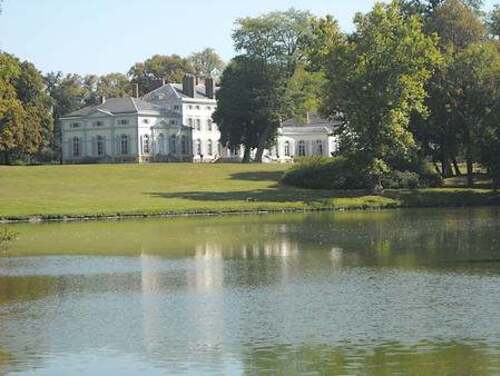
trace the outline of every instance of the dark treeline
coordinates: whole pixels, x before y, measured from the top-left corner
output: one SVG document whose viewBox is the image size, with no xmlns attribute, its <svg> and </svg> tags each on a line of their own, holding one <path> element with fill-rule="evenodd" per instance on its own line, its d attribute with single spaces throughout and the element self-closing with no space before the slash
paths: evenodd
<svg viewBox="0 0 500 376">
<path fill-rule="evenodd" d="M 156 55 L 144 61 L 133 65 L 127 74 L 111 73 L 100 76 L 94 75 L 63 74 L 62 72 L 53 72 L 43 75 L 32 63 L 24 62 L 5 52 L 0 52 L 0 163 L 8 164 L 45 163 L 54 163 L 60 159 L 60 131 L 58 120 L 61 116 L 85 106 L 98 104 L 103 97 L 141 96 L 158 86 L 160 82 L 179 82 L 187 72 L 203 77 L 219 75 L 225 66 L 222 60 L 213 49 L 208 48 L 185 58 L 175 55 Z"/>
</svg>

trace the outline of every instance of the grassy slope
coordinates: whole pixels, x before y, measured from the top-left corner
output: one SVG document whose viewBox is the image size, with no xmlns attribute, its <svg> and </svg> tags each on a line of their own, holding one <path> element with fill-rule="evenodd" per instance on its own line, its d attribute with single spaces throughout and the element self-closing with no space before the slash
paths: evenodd
<svg viewBox="0 0 500 376">
<path fill-rule="evenodd" d="M 375 208 L 405 206 L 444 206 L 500 204 L 497 195 L 488 190 L 467 190 L 458 188 L 412 191 L 390 191 L 384 197 L 370 196 L 360 192 L 314 191 L 280 186 L 278 181 L 286 166 L 280 165 L 261 165 L 223 164 L 207 165 L 185 164 L 153 164 L 149 165 L 102 165 L 15 167 L 0 166 L 0 218 L 83 216 L 103 216 L 145 214 L 167 214 L 269 210 L 329 208 Z"/>
</svg>

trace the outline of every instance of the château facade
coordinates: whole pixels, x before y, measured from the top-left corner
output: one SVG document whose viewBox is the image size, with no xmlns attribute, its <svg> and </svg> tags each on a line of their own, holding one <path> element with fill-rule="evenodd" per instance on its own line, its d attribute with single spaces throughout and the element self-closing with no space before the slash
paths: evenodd
<svg viewBox="0 0 500 376">
<path fill-rule="evenodd" d="M 62 149 L 62 163 L 95 163 L 99 162 L 122 163 L 167 162 L 208 162 L 241 160 L 243 153 L 242 148 L 228 148 L 220 143 L 220 133 L 217 126 L 212 120 L 212 115 L 216 108 L 216 88 L 213 79 L 207 79 L 202 86 L 193 75 L 185 75 L 182 84 L 165 84 L 140 98 L 126 97 L 103 100 L 101 104 L 86 107 L 61 117 Z M 287 162 L 298 156 L 319 155 L 329 156 L 336 150 L 337 144 L 333 133 L 334 123 L 316 118 L 304 125 L 286 121 L 279 130 L 276 145 L 264 154 L 264 162 Z"/>
</svg>

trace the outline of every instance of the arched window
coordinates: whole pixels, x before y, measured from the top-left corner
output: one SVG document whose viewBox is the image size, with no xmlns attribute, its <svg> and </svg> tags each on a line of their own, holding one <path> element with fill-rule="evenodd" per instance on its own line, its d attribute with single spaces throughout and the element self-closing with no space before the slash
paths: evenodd
<svg viewBox="0 0 500 376">
<path fill-rule="evenodd" d="M 208 140 L 207 143 L 207 154 L 210 156 L 214 155 L 213 154 L 213 145 L 212 140 Z"/>
<path fill-rule="evenodd" d="M 202 148 L 201 141 L 202 140 L 198 139 L 196 141 L 196 154 L 198 155 L 202 155 Z"/>
<path fill-rule="evenodd" d="M 81 154 L 81 146 L 80 139 L 77 137 L 73 137 L 72 142 L 72 147 L 73 157 L 79 157 Z"/>
<path fill-rule="evenodd" d="M 188 153 L 188 149 L 187 140 L 186 136 L 182 136 L 181 139 L 181 150 L 182 154 L 186 154 Z"/>
<path fill-rule="evenodd" d="M 284 146 L 284 155 L 287 157 L 291 156 L 290 155 L 290 143 L 289 141 L 285 141 Z"/>
<path fill-rule="evenodd" d="M 305 148 L 305 143 L 302 139 L 298 144 L 298 155 L 300 156 L 304 156 L 306 155 Z"/>
<path fill-rule="evenodd" d="M 175 154 L 177 153 L 176 148 L 177 140 L 176 135 L 172 135 L 170 138 L 170 146 L 169 144 L 170 153 Z"/>
<path fill-rule="evenodd" d="M 165 152 L 165 138 L 163 133 L 160 133 L 158 137 L 158 146 L 159 154 L 164 154 Z"/>
<path fill-rule="evenodd" d="M 96 139 L 96 142 L 97 156 L 103 156 L 105 153 L 105 147 L 104 140 L 103 136 L 98 135 Z"/>
<path fill-rule="evenodd" d="M 120 144 L 120 150 L 122 155 L 126 155 L 129 154 L 129 137 L 126 135 L 121 135 Z"/>
<path fill-rule="evenodd" d="M 239 152 L 239 147 L 235 145 L 231 146 L 231 154 L 234 156 L 238 156 Z"/>
<path fill-rule="evenodd" d="M 143 150 L 145 154 L 149 154 L 150 152 L 150 140 L 149 135 L 144 135 L 143 138 Z"/>
<path fill-rule="evenodd" d="M 316 141 L 317 147 L 317 153 L 320 157 L 321 156 L 324 154 L 323 146 L 323 142 L 322 140 L 318 140 Z"/>
</svg>

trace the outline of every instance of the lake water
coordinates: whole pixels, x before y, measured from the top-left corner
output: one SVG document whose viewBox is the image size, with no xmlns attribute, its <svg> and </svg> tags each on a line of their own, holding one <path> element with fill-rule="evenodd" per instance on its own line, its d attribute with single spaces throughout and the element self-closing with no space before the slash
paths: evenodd
<svg viewBox="0 0 500 376">
<path fill-rule="evenodd" d="M 0 251 L 0 375 L 394 375 L 500 375 L 500 209 L 393 210 L 393 211 L 152 220 L 58 224 L 25 224 L 12 226 L 19 234 L 19 240 Z"/>
</svg>

